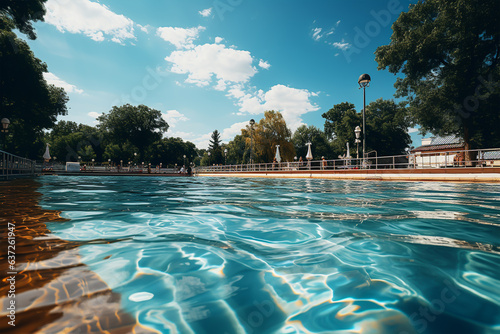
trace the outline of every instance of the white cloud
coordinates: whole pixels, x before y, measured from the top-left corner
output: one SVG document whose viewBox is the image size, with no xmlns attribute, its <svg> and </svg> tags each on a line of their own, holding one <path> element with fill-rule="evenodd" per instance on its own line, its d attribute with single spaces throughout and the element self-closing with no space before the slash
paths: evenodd
<svg viewBox="0 0 500 334">
<path fill-rule="evenodd" d="M 341 20 L 338 20 L 336 23 L 337 28 L 341 22 Z"/>
<path fill-rule="evenodd" d="M 136 25 L 140 28 L 140 30 L 146 33 L 147 34 L 148 34 L 150 29 L 153 28 L 153 27 L 149 25 L 143 26 L 139 24 Z"/>
<path fill-rule="evenodd" d="M 88 115 L 89 116 L 93 118 L 96 118 L 100 116 L 102 114 L 100 114 L 96 112 L 89 112 Z"/>
<path fill-rule="evenodd" d="M 322 28 L 314 28 L 313 31 L 313 36 L 312 36 L 314 40 L 318 41 L 319 40 L 323 37 L 321 34 Z"/>
<path fill-rule="evenodd" d="M 205 9 L 201 11 L 199 11 L 199 14 L 204 17 L 208 17 L 210 16 L 212 12 L 212 8 L 207 8 L 209 9 Z"/>
<path fill-rule="evenodd" d="M 260 114 L 268 110 L 273 110 L 281 112 L 287 124 L 293 131 L 303 124 L 301 116 L 309 112 L 315 111 L 320 108 L 316 105 L 311 103 L 310 98 L 318 95 L 305 89 L 297 89 L 278 84 L 274 86 L 266 93 L 260 90 L 253 94 L 245 93 L 241 87 L 232 87 L 228 92 L 228 96 L 238 99 L 238 106 L 241 114 L 247 113 L 255 115 Z"/>
<path fill-rule="evenodd" d="M 259 67 L 263 68 L 264 69 L 269 69 L 271 66 L 268 62 L 261 59 L 259 62 Z"/>
<path fill-rule="evenodd" d="M 220 44 L 206 44 L 204 45 L 199 45 L 190 50 L 175 51 L 169 56 L 165 58 L 168 62 L 172 63 L 171 72 L 181 74 L 188 74 L 188 78 L 184 81 L 187 83 L 193 83 L 199 86 L 209 86 L 214 75 L 220 84 L 222 80 L 225 84 L 230 83 L 238 83 L 248 81 L 257 71 L 252 65 L 253 60 L 250 52 L 232 49 Z"/>
<path fill-rule="evenodd" d="M 198 37 L 200 32 L 205 30 L 205 27 L 200 26 L 198 27 L 190 28 L 186 29 L 177 27 L 161 27 L 157 29 L 157 35 L 166 41 L 171 43 L 175 45 L 177 49 L 190 49 L 195 47 L 193 43 Z"/>
<path fill-rule="evenodd" d="M 96 41 L 101 42 L 107 38 L 114 39 L 115 42 L 120 43 L 124 40 L 129 39 L 135 39 L 134 32 L 134 22 L 130 19 L 122 15 L 119 15 L 111 11 L 107 6 L 88 0 L 50 0 L 45 4 L 47 12 L 44 18 L 46 22 L 55 26 L 60 32 L 80 33 L 85 35 Z"/>
<path fill-rule="evenodd" d="M 408 131 L 408 133 L 416 133 L 420 130 L 417 128 L 409 128 Z"/>
<path fill-rule="evenodd" d="M 224 39 L 225 38 L 217 37 L 215 39 L 215 43 L 217 44 L 221 43 Z"/>
<path fill-rule="evenodd" d="M 343 40 L 340 42 L 335 42 L 330 45 L 334 46 L 334 47 L 344 51 L 350 48 L 351 46 L 352 45 L 348 43 Z"/>
<path fill-rule="evenodd" d="M 228 128 L 224 129 L 221 133 L 221 140 L 228 142 L 234 139 L 235 136 L 241 134 L 241 130 L 243 129 L 249 124 L 247 120 L 243 122 L 239 122 L 232 125 Z"/>
<path fill-rule="evenodd" d="M 43 73 L 43 75 L 48 84 L 50 84 L 54 85 L 58 87 L 62 87 L 67 93 L 72 93 L 83 94 L 83 90 L 79 89 L 74 85 L 70 84 L 63 80 L 58 77 L 52 73 L 48 72 L 49 73 Z"/>
<path fill-rule="evenodd" d="M 175 127 L 177 123 L 181 121 L 185 121 L 189 120 L 185 115 L 176 110 L 169 110 L 165 112 L 167 113 L 162 113 L 162 118 L 169 124 L 171 128 Z"/>
</svg>

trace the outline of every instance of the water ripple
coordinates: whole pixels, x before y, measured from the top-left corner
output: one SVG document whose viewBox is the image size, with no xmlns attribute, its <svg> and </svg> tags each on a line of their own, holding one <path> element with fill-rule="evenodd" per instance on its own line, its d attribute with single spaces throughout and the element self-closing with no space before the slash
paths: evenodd
<svg viewBox="0 0 500 334">
<path fill-rule="evenodd" d="M 79 251 L 82 260 L 116 292 L 122 295 L 122 307 L 136 316 L 139 322 L 162 333 L 211 333 L 214 327 L 221 333 L 433 333 L 448 332 L 491 333 L 500 331 L 500 300 L 498 292 L 500 272 L 500 204 L 500 186 L 481 184 L 367 182 L 312 180 L 185 178 L 154 179 L 139 177 L 122 182 L 120 178 L 62 178 L 43 178 L 44 207 L 63 211 L 62 216 L 71 220 L 47 224 L 54 235 L 67 240 L 82 242 Z"/>
</svg>

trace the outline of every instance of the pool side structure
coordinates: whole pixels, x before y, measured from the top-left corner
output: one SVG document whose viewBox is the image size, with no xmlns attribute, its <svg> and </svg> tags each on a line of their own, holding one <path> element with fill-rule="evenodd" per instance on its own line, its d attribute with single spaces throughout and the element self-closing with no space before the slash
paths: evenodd
<svg viewBox="0 0 500 334">
<path fill-rule="evenodd" d="M 349 180 L 391 181 L 433 181 L 472 182 L 500 182 L 500 168 L 480 168 L 472 167 L 470 168 L 428 169 L 401 169 L 397 170 L 379 169 L 371 169 L 333 170 L 281 171 L 248 171 L 244 172 L 204 171 L 197 172 L 195 176 L 216 177 L 236 177 L 281 178 L 301 178 L 324 179 Z"/>
<path fill-rule="evenodd" d="M 199 167 L 194 172 L 198 176 L 233 177 L 286 178 L 303 178 L 353 180 L 400 181 L 441 181 L 464 182 L 500 182 L 500 149 L 491 149 L 475 150 L 467 151 L 445 151 L 394 156 L 374 157 L 368 157 L 357 159 L 349 157 L 343 159 L 300 162 L 293 162 Z M 466 154 L 471 158 L 467 161 L 463 160 Z"/>
</svg>

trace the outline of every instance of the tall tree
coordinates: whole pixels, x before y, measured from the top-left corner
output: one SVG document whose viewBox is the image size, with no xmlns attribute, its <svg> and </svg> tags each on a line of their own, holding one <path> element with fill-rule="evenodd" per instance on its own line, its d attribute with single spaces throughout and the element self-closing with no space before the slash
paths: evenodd
<svg viewBox="0 0 500 334">
<path fill-rule="evenodd" d="M 409 147 L 412 141 L 408 133 L 408 129 L 411 125 L 404 102 L 398 104 L 391 100 L 379 99 L 370 103 L 367 107 L 366 115 L 367 141 L 368 150 L 376 150 L 379 156 L 397 155 L 405 153 L 405 149 Z"/>
<path fill-rule="evenodd" d="M 51 155 L 56 157 L 62 161 L 78 161 L 78 156 L 87 161 L 95 157 L 98 161 L 102 161 L 106 146 L 103 143 L 103 135 L 97 128 L 82 124 L 78 124 L 70 121 L 59 121 L 52 129 L 48 136 L 48 141 L 51 146 Z M 91 156 L 86 153 L 92 152 Z"/>
<path fill-rule="evenodd" d="M 265 111 L 263 120 L 262 118 L 259 123 L 255 125 L 254 136 L 255 161 L 260 162 L 269 162 L 273 161 L 276 151 L 276 145 L 280 145 L 280 155 L 284 161 L 293 161 L 293 157 L 295 156 L 295 149 L 291 139 L 292 134 L 280 112 L 272 111 Z"/>
<path fill-rule="evenodd" d="M 306 143 L 311 142 L 312 144 L 313 158 L 318 161 L 320 157 L 323 156 L 327 159 L 331 159 L 336 158 L 332 149 L 332 147 L 325 133 L 320 129 L 314 126 L 310 126 L 302 125 L 295 131 L 292 139 L 297 155 L 305 159 L 307 153 L 307 149 Z"/>
<path fill-rule="evenodd" d="M 151 148 L 151 163 L 156 164 L 162 163 L 164 166 L 177 164 L 178 166 L 182 166 L 185 162 L 187 166 L 197 158 L 197 151 L 195 145 L 189 141 L 185 142 L 180 138 L 170 137 L 168 138 L 164 138 L 154 143 Z M 185 154 L 187 159 L 182 158 Z"/>
<path fill-rule="evenodd" d="M 123 144 L 127 142 L 138 148 L 139 152 L 137 152 L 140 158 L 144 157 L 146 153 L 146 149 L 155 142 L 161 139 L 163 134 L 168 130 L 169 126 L 163 118 L 160 111 L 150 108 L 144 105 L 134 106 L 127 104 L 120 107 L 113 107 L 111 111 L 107 114 L 105 113 L 98 117 L 98 128 L 107 133 L 111 142 Z"/>
<path fill-rule="evenodd" d="M 500 114 L 497 109 L 500 98 L 500 21 L 497 16 L 500 11 L 500 0 L 422 0 L 411 6 L 408 12 L 403 12 L 392 26 L 393 30 L 390 44 L 378 48 L 375 54 L 380 69 L 386 69 L 395 74 L 402 73 L 403 77 L 397 79 L 395 86 L 397 88 L 396 97 L 407 97 L 414 122 L 418 123 L 424 133 L 428 131 L 438 135 L 455 134 L 463 139 L 467 148 L 489 146 L 500 147 Z"/>
<path fill-rule="evenodd" d="M 212 133 L 209 145 L 209 150 L 211 154 L 211 162 L 214 164 L 219 164 L 223 163 L 223 156 L 222 152 L 220 134 L 217 129 L 213 131 L 215 132 Z"/>
<path fill-rule="evenodd" d="M 365 115 L 367 136 L 366 145 L 366 152 L 373 150 L 377 151 L 378 155 L 394 155 L 403 154 L 412 141 L 408 133 L 408 128 L 411 123 L 408 118 L 407 111 L 403 103 L 398 104 L 391 100 L 387 100 L 379 99 L 369 104 L 366 109 Z M 358 126 L 362 127 L 362 114 L 356 112 L 353 104 L 345 102 L 336 105 L 326 113 L 322 114 L 325 120 L 325 130 L 333 139 L 333 148 L 335 152 L 335 156 L 346 153 L 346 143 L 349 142 L 352 146 L 355 141 L 355 136 L 354 129 Z"/>
<path fill-rule="evenodd" d="M 325 120 L 324 128 L 326 136 L 333 140 L 332 145 L 334 153 L 334 158 L 344 153 L 346 149 L 346 142 L 354 143 L 355 137 L 354 130 L 356 126 L 362 127 L 362 118 L 360 114 L 357 114 L 355 107 L 352 103 L 347 102 L 343 102 L 335 105 L 331 109 L 322 115 Z"/>
<path fill-rule="evenodd" d="M 7 146 L 8 150 L 17 154 L 39 159 L 43 153 L 45 146 L 42 140 L 44 129 L 49 129 L 55 124 L 58 115 L 63 115 L 67 114 L 66 104 L 68 100 L 67 95 L 63 89 L 52 85 L 48 85 L 43 76 L 47 69 L 46 64 L 36 58 L 26 42 L 16 37 L 15 33 L 11 31 L 15 26 L 7 18 L 0 16 L 0 104 L 1 116 L 8 118 L 11 122 Z"/>
<path fill-rule="evenodd" d="M 241 164 L 248 163 L 250 159 L 250 144 L 247 144 L 247 138 L 243 135 L 236 135 L 233 140 L 228 143 L 226 147 L 228 151 L 227 158 L 227 164 Z"/>
<path fill-rule="evenodd" d="M 47 0 L 2 0 L 0 3 L 0 18 L 5 18 L 10 20 L 20 32 L 24 33 L 32 40 L 36 39 L 36 35 L 31 22 L 38 21 L 43 21 L 46 12 L 44 4 Z"/>
</svg>

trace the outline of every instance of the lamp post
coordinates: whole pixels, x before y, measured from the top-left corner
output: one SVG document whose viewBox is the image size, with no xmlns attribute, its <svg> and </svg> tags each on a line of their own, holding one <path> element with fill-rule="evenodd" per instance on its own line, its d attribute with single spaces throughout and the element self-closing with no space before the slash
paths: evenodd
<svg viewBox="0 0 500 334">
<path fill-rule="evenodd" d="M 252 119 L 249 121 L 251 133 L 251 142 L 250 159 L 250 164 L 253 164 L 253 133 L 254 129 L 253 127 L 255 123 L 255 121 L 256 120 Z"/>
<path fill-rule="evenodd" d="M 356 126 L 355 131 L 354 129 L 356 140 L 355 138 L 355 142 L 357 146 L 357 157 L 359 163 L 359 143 L 361 142 L 360 137 L 361 130 L 359 126 Z"/>
<path fill-rule="evenodd" d="M 5 149 L 6 143 L 6 135 L 8 132 L 8 128 L 10 123 L 9 119 L 5 118 L 4 117 L 1 121 L 2 127 L 1 126 L 1 131 L 3 135 L 3 142 L 2 149 Z"/>
<path fill-rule="evenodd" d="M 208 158 L 209 162 L 208 160 L 208 166 L 210 166 L 211 160 L 211 152 L 208 152 Z"/>
<path fill-rule="evenodd" d="M 183 155 L 184 162 L 183 164 L 185 167 L 186 163 L 186 155 Z"/>
<path fill-rule="evenodd" d="M 363 167 L 365 164 L 365 156 L 366 136 L 365 116 L 366 102 L 366 87 L 369 87 L 369 85 L 371 81 L 371 77 L 367 74 L 363 74 L 358 78 L 358 83 L 360 87 L 360 89 L 363 88 L 363 115 L 362 113 L 363 121 L 363 129 L 362 127 L 363 135 Z"/>
<path fill-rule="evenodd" d="M 225 165 L 227 165 L 227 154 L 228 152 L 227 147 L 224 151 L 225 159 Z"/>
</svg>

